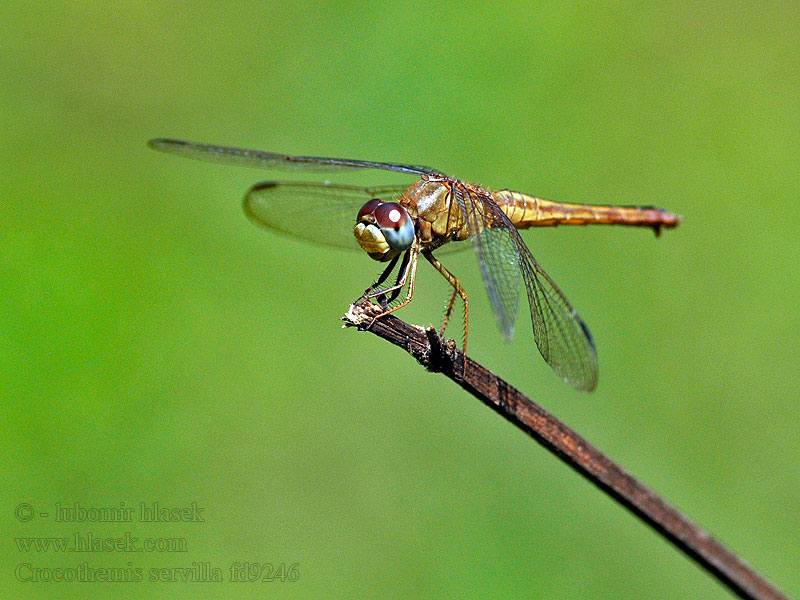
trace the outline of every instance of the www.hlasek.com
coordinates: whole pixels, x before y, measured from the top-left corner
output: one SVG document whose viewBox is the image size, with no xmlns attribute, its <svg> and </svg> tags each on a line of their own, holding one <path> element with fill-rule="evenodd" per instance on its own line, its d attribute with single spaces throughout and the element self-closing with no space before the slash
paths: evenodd
<svg viewBox="0 0 800 600">
<path fill-rule="evenodd" d="M 123 536 L 98 536 L 91 532 L 74 532 L 70 537 L 19 537 L 14 539 L 18 552 L 29 552 L 42 553 L 53 552 L 62 553 L 85 552 L 152 552 L 157 553 L 188 552 L 188 545 L 185 537 L 146 537 L 142 539 L 126 531 Z"/>
</svg>

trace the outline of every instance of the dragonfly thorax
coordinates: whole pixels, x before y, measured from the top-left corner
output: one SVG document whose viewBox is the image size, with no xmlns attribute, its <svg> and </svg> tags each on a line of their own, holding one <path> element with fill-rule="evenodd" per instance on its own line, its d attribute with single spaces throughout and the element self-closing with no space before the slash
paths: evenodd
<svg viewBox="0 0 800 600">
<path fill-rule="evenodd" d="M 363 205 L 358 214 L 354 234 L 359 244 L 373 259 L 383 262 L 390 261 L 409 248 L 414 241 L 415 235 L 414 223 L 405 208 L 395 202 L 383 202 L 378 199 L 372 199 Z"/>
<path fill-rule="evenodd" d="M 406 196 L 418 221 L 418 234 L 421 245 L 426 247 L 430 246 L 437 247 L 451 240 L 463 240 L 468 238 L 470 233 L 467 227 L 466 218 L 454 197 L 454 189 L 459 182 L 441 177 L 424 177 L 408 189 Z"/>
</svg>

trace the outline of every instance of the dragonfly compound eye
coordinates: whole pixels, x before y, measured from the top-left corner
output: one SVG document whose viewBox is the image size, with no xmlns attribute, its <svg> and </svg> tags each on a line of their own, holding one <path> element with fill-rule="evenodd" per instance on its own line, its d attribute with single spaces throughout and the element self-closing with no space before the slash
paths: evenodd
<svg viewBox="0 0 800 600">
<path fill-rule="evenodd" d="M 378 206 L 380 206 L 381 202 L 379 199 L 375 198 L 375 199 L 370 200 L 363 205 L 359 211 L 357 217 L 357 222 L 360 221 L 365 220 L 366 217 L 373 214 Z"/>
<path fill-rule="evenodd" d="M 412 245 L 415 233 L 413 224 L 406 210 L 399 204 L 392 202 L 381 203 L 374 211 L 375 220 L 390 247 L 397 251 L 403 251 L 407 249 Z"/>
</svg>

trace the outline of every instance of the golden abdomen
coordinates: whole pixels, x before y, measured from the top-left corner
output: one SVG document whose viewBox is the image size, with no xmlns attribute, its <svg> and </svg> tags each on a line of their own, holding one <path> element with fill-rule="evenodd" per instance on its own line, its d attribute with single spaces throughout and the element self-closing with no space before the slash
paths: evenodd
<svg viewBox="0 0 800 600">
<path fill-rule="evenodd" d="M 519 230 L 537 226 L 605 224 L 616 224 L 651 227 L 657 232 L 663 227 L 668 228 L 677 226 L 683 217 L 655 207 L 597 205 L 563 203 L 555 202 L 509 190 L 500 190 L 492 193 L 494 200 Z"/>
</svg>

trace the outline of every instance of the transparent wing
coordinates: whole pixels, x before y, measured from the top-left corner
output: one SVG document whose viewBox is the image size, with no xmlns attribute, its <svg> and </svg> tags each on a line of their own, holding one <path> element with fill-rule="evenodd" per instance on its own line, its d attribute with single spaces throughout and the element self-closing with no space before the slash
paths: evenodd
<svg viewBox="0 0 800 600">
<path fill-rule="evenodd" d="M 407 184 L 372 187 L 362 187 L 310 182 L 263 182 L 253 186 L 247 193 L 243 202 L 243 209 L 250 220 L 257 225 L 318 244 L 342 248 L 359 249 L 353 230 L 358 212 L 363 204 L 374 197 L 386 201 L 394 201 L 408 188 Z"/>
<path fill-rule="evenodd" d="M 563 380 L 579 390 L 592 391 L 596 387 L 598 375 L 597 357 L 594 342 L 586 325 L 561 291 L 533 257 L 520 238 L 521 248 L 520 259 L 530 307 L 535 340 L 542 355 L 548 363 Z"/>
<path fill-rule="evenodd" d="M 579 390 L 591 391 L 596 387 L 598 372 L 596 350 L 587 327 L 562 292 L 536 261 L 511 222 L 489 195 L 463 188 L 459 204 L 466 213 L 473 240 L 489 296 L 504 335 L 508 338 L 513 334 L 513 325 L 518 305 L 520 274 L 525 284 L 530 307 L 534 338 L 538 348 L 544 359 L 563 380 Z"/>
<path fill-rule="evenodd" d="M 293 170 L 327 172 L 345 169 L 363 169 L 367 168 L 385 170 L 416 175 L 431 174 L 438 174 L 437 170 L 430 167 L 335 158 L 296 156 L 239 148 L 190 142 L 179 140 L 159 138 L 151 140 L 147 143 L 152 149 L 204 161 L 277 170 Z"/>
<path fill-rule="evenodd" d="M 487 291 L 500 328 L 507 342 L 513 337 L 515 322 L 518 310 L 520 285 L 520 270 L 518 258 L 518 250 L 513 237 L 509 232 L 501 227 L 489 227 L 495 218 L 493 214 L 486 212 L 491 206 L 480 199 L 474 191 L 460 184 L 454 184 L 453 191 L 457 204 L 466 216 L 469 229 Z M 511 224 L 511 228 L 515 234 L 516 230 Z"/>
</svg>

